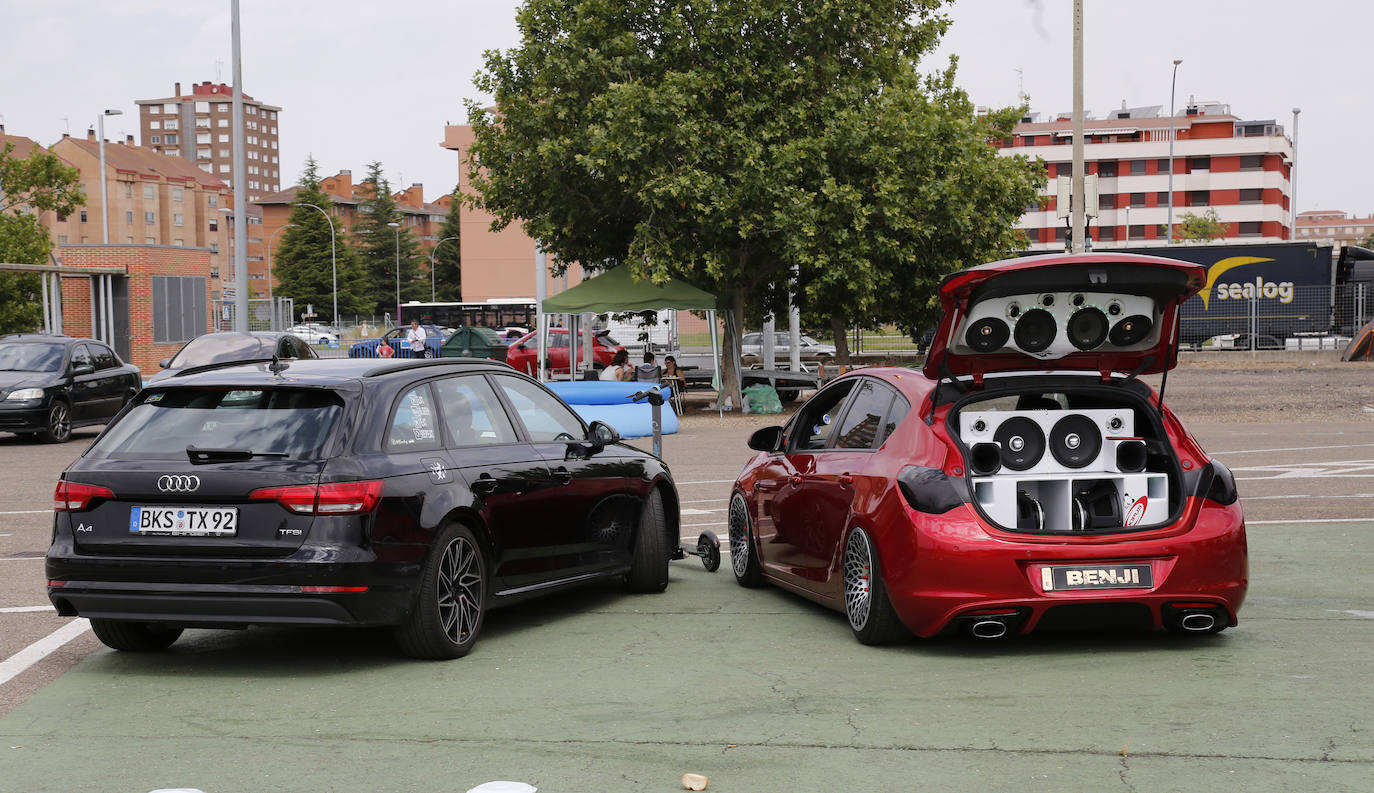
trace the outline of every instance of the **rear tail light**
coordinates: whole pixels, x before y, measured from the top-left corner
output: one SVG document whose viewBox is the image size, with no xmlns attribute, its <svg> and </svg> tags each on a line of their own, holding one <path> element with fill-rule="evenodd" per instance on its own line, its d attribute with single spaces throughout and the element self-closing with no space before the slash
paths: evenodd
<svg viewBox="0 0 1374 793">
<path fill-rule="evenodd" d="M 364 514 L 375 510 L 381 499 L 383 491 L 383 481 L 359 481 L 316 485 L 307 485 L 267 488 L 252 491 L 248 496 L 255 500 L 275 500 L 294 513 L 309 515 L 333 515 Z"/>
<path fill-rule="evenodd" d="M 96 500 L 104 498 L 114 498 L 115 494 L 108 488 L 63 480 L 58 482 L 54 495 L 54 511 L 61 512 L 81 511 L 89 508 Z"/>
</svg>

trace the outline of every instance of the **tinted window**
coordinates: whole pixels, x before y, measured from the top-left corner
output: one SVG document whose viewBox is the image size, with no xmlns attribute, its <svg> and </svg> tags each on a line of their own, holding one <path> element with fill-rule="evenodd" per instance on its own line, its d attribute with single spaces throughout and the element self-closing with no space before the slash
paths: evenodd
<svg viewBox="0 0 1374 793">
<path fill-rule="evenodd" d="M 72 368 L 81 367 L 93 367 L 94 365 L 89 352 L 85 344 L 78 344 L 73 347 L 71 362 Z"/>
<path fill-rule="evenodd" d="M 890 389 L 872 380 L 864 380 L 858 388 L 843 419 L 834 444 L 835 448 L 858 449 L 871 449 L 877 446 L 879 436 L 885 437 L 882 432 L 883 424 L 894 395 Z"/>
<path fill-rule="evenodd" d="M 36 343 L 0 343 L 0 370 L 17 371 L 33 371 L 56 372 L 61 367 L 64 355 L 63 345 L 58 344 Z"/>
<path fill-rule="evenodd" d="M 447 432 L 446 443 L 452 447 L 476 446 L 512 443 L 517 441 L 517 435 L 497 396 L 485 378 L 480 376 L 468 376 L 440 380 L 433 383 Z"/>
<path fill-rule="evenodd" d="M 437 433 L 438 424 L 429 387 L 422 384 L 404 393 L 397 404 L 388 428 L 386 450 L 394 452 L 422 451 L 437 449 L 440 445 Z"/>
<path fill-rule="evenodd" d="M 536 442 L 585 438 L 585 429 L 578 417 L 558 399 L 538 385 L 527 381 L 509 377 L 498 377 L 497 381 L 525 427 L 531 441 Z"/>
<path fill-rule="evenodd" d="M 856 381 L 851 380 L 840 382 L 821 391 L 811 398 L 797 415 L 791 449 L 800 452 L 825 448 L 845 398 L 849 393 Z"/>
<path fill-rule="evenodd" d="M 102 345 L 90 344 L 88 347 L 91 353 L 92 359 L 94 364 L 97 369 L 103 369 L 114 368 L 120 365 L 117 357 L 109 348 Z"/>
<path fill-rule="evenodd" d="M 201 336 L 188 343 L 171 361 L 170 368 L 178 369 L 226 361 L 243 360 L 270 357 L 270 352 L 274 346 L 270 340 L 265 341 L 257 337 L 226 333 L 222 334 L 213 333 Z"/>
<path fill-rule="evenodd" d="M 907 415 L 909 411 L 909 404 L 903 396 L 896 395 L 890 407 L 882 429 L 877 440 L 877 446 L 881 447 Z"/>
<path fill-rule="evenodd" d="M 145 458 L 186 460 L 187 446 L 215 449 L 246 449 L 256 452 L 284 453 L 289 459 L 317 459 L 328 433 L 342 411 L 342 402 L 335 393 L 317 390 L 198 388 L 154 391 L 115 424 L 110 427 L 88 454 L 101 458 Z"/>
</svg>

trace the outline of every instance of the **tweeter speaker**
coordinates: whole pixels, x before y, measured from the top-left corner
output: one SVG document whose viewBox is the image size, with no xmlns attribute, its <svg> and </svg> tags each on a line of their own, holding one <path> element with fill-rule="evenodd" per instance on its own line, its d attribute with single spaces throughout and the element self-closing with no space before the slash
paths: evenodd
<svg viewBox="0 0 1374 793">
<path fill-rule="evenodd" d="M 1146 338 L 1152 329 L 1153 323 L 1149 317 L 1137 314 L 1126 317 L 1113 326 L 1108 336 L 1108 340 L 1116 347 L 1127 347 L 1138 343 Z"/>
<path fill-rule="evenodd" d="M 993 317 L 986 317 L 971 324 L 968 328 L 965 335 L 965 344 L 976 352 L 983 353 L 992 352 L 1003 347 L 1006 343 L 1010 336 L 1010 330 L 1006 322 L 999 318 Z"/>
</svg>

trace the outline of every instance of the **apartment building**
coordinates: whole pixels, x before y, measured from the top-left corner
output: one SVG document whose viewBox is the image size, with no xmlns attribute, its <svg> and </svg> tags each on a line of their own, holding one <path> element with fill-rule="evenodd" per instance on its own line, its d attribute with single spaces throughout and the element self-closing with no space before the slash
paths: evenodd
<svg viewBox="0 0 1374 793">
<path fill-rule="evenodd" d="M 162 153 L 179 155 L 221 178 L 228 184 L 233 184 L 232 123 L 232 86 L 206 81 L 191 86 L 191 93 L 183 95 L 181 83 L 175 83 L 173 97 L 137 100 L 142 145 Z M 244 123 L 247 195 L 250 201 L 280 189 L 278 114 L 282 108 L 264 103 L 244 94 Z"/>
<path fill-rule="evenodd" d="M 1290 210 L 1292 145 L 1282 126 L 1273 120 L 1245 120 L 1233 114 L 1228 104 L 1190 101 L 1172 120 L 1157 106 L 1113 110 L 1106 118 L 1085 120 L 1084 154 L 1086 173 L 1098 176 L 1099 215 L 1090 222 L 1089 234 L 1095 248 L 1167 244 L 1171 122 L 1173 139 L 1173 220 L 1176 225 L 1184 213 L 1200 214 L 1212 208 L 1227 227 L 1226 238 L 1247 242 L 1266 242 L 1293 239 L 1293 225 Z M 999 146 L 1001 155 L 1023 155 L 1046 162 L 1049 180 L 1040 205 L 1028 207 L 1020 222 L 1033 250 L 1063 250 L 1067 225 L 1056 213 L 1056 177 L 1072 174 L 1072 119 L 1067 113 L 1046 121 L 1034 114 L 1027 116 Z"/>
<path fill-rule="evenodd" d="M 1297 220 L 1297 239 L 1305 241 L 1331 241 L 1338 248 L 1348 245 L 1363 245 L 1363 241 L 1374 231 L 1374 217 L 1349 217 L 1345 211 L 1314 210 L 1299 213 Z"/>
</svg>

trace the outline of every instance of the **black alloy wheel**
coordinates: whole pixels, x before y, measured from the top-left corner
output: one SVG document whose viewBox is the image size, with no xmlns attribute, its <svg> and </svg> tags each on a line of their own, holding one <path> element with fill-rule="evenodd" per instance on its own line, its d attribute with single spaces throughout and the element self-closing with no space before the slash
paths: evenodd
<svg viewBox="0 0 1374 793">
<path fill-rule="evenodd" d="M 484 552 L 473 532 L 462 524 L 450 524 L 439 536 L 423 570 L 417 603 L 408 621 L 395 629 L 396 641 L 403 653 L 415 658 L 441 660 L 462 657 L 470 652 L 480 633 L 485 617 L 488 593 L 488 571 Z"/>
</svg>

